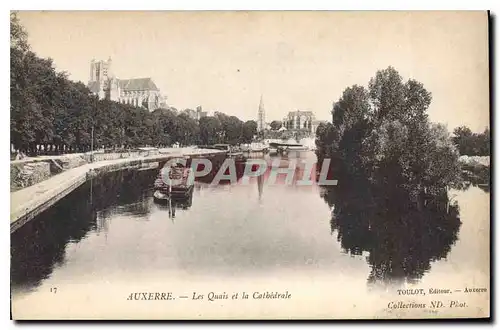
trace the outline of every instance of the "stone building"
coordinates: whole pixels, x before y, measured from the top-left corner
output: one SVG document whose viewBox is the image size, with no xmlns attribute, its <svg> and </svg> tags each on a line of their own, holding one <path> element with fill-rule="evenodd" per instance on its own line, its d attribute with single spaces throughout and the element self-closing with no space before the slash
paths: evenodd
<svg viewBox="0 0 500 330">
<path fill-rule="evenodd" d="M 151 78 L 118 79 L 112 71 L 112 62 L 110 58 L 106 61 L 98 61 L 92 60 L 90 66 L 90 77 L 88 86 L 92 93 L 97 94 L 100 99 L 107 99 L 125 104 L 136 106 L 141 106 L 151 111 L 160 108 L 166 107 L 166 102 L 160 91 Z"/>
<path fill-rule="evenodd" d="M 199 120 L 203 117 L 206 117 L 208 113 L 202 110 L 202 106 L 199 106 L 195 109 L 197 110 L 187 109 L 183 110 L 183 113 L 187 114 L 189 117 L 195 120 Z"/>
<path fill-rule="evenodd" d="M 283 127 L 288 130 L 303 130 L 307 131 L 312 134 L 314 134 L 319 123 L 316 119 L 312 111 L 302 111 L 298 110 L 289 112 L 287 116 L 283 120 Z"/>
</svg>

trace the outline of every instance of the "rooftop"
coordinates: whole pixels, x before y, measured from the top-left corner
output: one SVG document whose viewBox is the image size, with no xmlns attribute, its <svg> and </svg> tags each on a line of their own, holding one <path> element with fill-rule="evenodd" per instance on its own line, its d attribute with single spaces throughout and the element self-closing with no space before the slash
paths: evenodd
<svg viewBox="0 0 500 330">
<path fill-rule="evenodd" d="M 308 116 L 306 115 L 314 116 L 314 113 L 311 111 L 306 111 L 299 110 L 295 111 L 290 111 L 288 114 L 288 116 L 293 115 L 304 115 Z"/>
<path fill-rule="evenodd" d="M 158 87 L 154 83 L 151 78 L 138 78 L 136 79 L 118 79 L 119 85 L 122 90 L 127 91 L 133 91 L 150 90 L 159 91 Z M 88 83 L 88 88 L 94 93 L 98 93 L 100 85 L 98 81 L 92 81 Z"/>
<path fill-rule="evenodd" d="M 148 90 L 153 90 L 158 91 L 159 89 L 158 88 L 152 80 L 151 78 L 138 78 L 134 79 L 119 79 L 119 84 L 121 89 L 127 91 Z"/>
</svg>

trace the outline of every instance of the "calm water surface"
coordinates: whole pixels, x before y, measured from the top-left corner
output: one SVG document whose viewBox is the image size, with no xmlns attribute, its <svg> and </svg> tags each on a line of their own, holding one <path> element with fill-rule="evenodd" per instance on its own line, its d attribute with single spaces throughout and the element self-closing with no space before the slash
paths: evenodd
<svg viewBox="0 0 500 330">
<path fill-rule="evenodd" d="M 45 302 L 51 289 L 56 287 L 61 292 L 73 286 L 93 290 L 118 290 L 125 282 L 131 286 L 152 283 L 185 283 L 229 279 L 242 281 L 275 278 L 285 281 L 297 277 L 330 281 L 333 287 L 351 285 L 366 293 L 376 287 L 396 287 L 411 283 L 445 283 L 451 280 L 464 285 L 473 280 L 479 283 L 487 278 L 489 241 L 489 192 L 476 187 L 450 192 L 453 201 L 457 202 L 457 207 L 442 207 L 440 211 L 409 213 L 389 203 L 371 202 L 360 194 L 349 191 L 330 191 L 317 186 L 268 185 L 265 180 L 252 179 L 250 185 L 232 184 L 213 186 L 197 181 L 192 198 L 175 204 L 158 204 L 153 201 L 151 189 L 157 170 L 111 173 L 87 183 L 49 210 L 12 235 L 11 252 L 12 257 L 11 282 L 13 304 L 21 309 Z"/>
</svg>

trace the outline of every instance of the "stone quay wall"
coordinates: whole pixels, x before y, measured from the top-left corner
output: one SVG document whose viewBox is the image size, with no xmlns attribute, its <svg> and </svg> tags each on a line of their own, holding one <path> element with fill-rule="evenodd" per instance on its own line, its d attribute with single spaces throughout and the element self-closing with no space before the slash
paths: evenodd
<svg viewBox="0 0 500 330">
<path fill-rule="evenodd" d="M 97 176 L 103 173 L 133 168 L 138 170 L 156 167 L 174 157 L 188 157 L 192 158 L 197 157 L 210 158 L 220 163 L 227 156 L 226 152 L 218 150 L 186 149 L 188 150 L 161 151 L 156 155 L 152 155 L 133 158 L 114 159 L 85 164 L 68 170 L 64 170 L 59 174 L 26 188 L 11 192 L 11 213 L 10 217 L 11 225 L 11 233 L 21 227 L 26 223 L 61 199 L 89 179 Z M 25 167 L 31 162 L 22 162 Z M 14 165 L 21 166 L 18 163 Z"/>
</svg>

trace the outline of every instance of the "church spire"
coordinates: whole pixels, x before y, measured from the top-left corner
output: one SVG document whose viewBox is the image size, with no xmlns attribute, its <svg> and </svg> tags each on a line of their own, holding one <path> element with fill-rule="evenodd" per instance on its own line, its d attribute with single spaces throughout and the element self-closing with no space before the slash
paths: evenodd
<svg viewBox="0 0 500 330">
<path fill-rule="evenodd" d="M 257 127 L 257 131 L 263 131 L 265 128 L 265 111 L 264 107 L 263 98 L 262 94 L 261 94 L 258 112 Z"/>
</svg>

